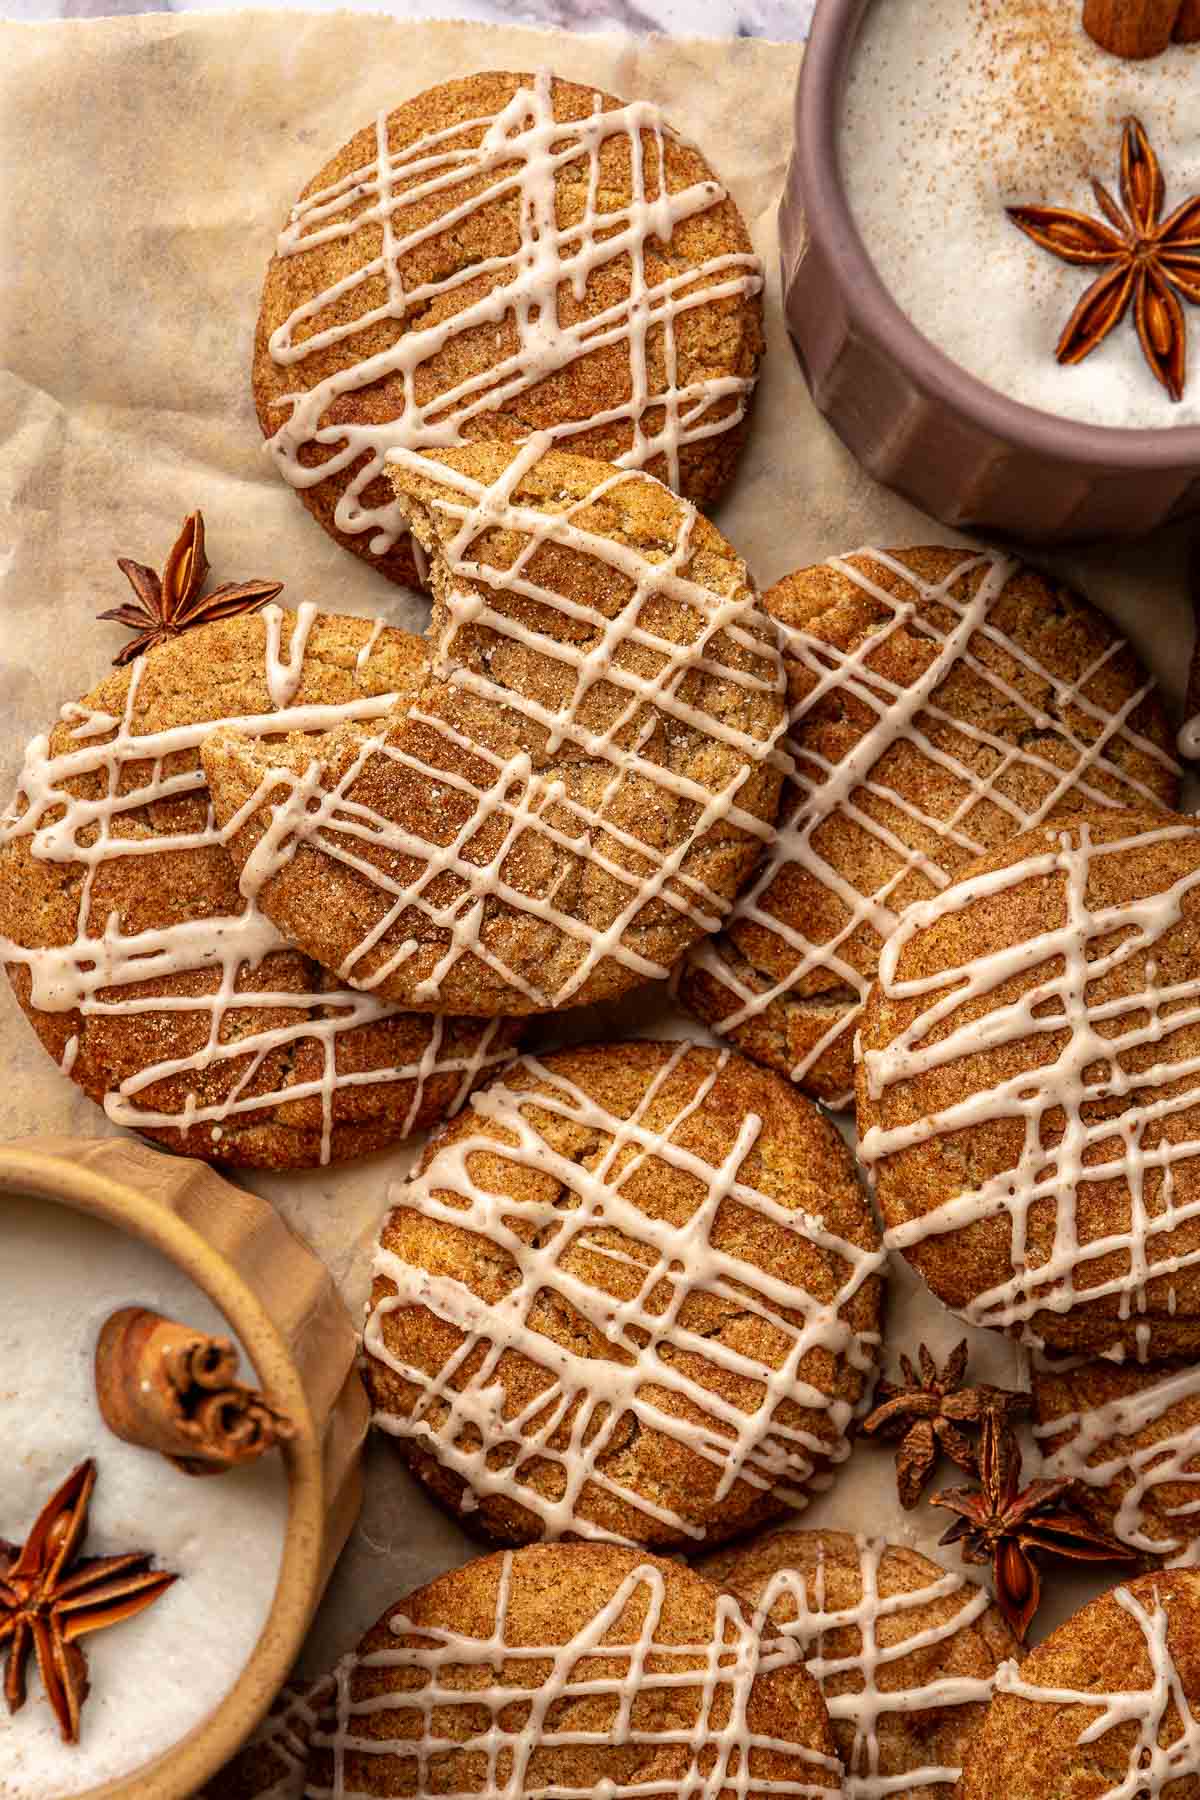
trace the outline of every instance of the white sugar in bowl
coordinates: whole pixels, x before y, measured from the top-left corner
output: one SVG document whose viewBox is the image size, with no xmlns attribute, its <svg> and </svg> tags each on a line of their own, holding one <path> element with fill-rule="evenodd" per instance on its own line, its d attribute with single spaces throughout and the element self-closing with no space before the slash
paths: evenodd
<svg viewBox="0 0 1200 1800">
<path fill-rule="evenodd" d="M 42 1507 L 74 1469 L 90 1458 L 96 1469 L 82 1558 L 142 1552 L 178 1578 L 142 1612 L 80 1638 L 89 1681 L 75 1744 L 66 1741 L 32 1653 L 28 1659 L 27 1698 L 14 1714 L 0 1704 L 0 1800 L 186 1800 L 237 1750 L 264 1714 L 291 1670 L 335 1559 L 359 1509 L 367 1403 L 355 1368 L 356 1332 L 326 1268 L 266 1202 L 233 1186 L 209 1167 L 127 1140 L 38 1137 L 0 1145 L 0 1540 L 20 1547 Z M 104 1321 L 123 1308 L 138 1308 L 233 1343 L 242 1356 L 237 1379 L 261 1393 L 261 1406 L 280 1422 L 282 1441 L 257 1458 L 215 1474 L 195 1474 L 158 1451 L 113 1435 L 96 1400 L 95 1352 Z M 140 1388 L 145 1358 L 119 1379 Z"/>
</svg>

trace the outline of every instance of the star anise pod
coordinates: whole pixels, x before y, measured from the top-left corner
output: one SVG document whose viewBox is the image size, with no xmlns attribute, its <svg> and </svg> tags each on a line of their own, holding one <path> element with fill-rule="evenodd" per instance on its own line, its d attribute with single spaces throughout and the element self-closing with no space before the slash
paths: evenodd
<svg viewBox="0 0 1200 1800">
<path fill-rule="evenodd" d="M 918 1352 L 919 1373 L 907 1355 L 901 1355 L 902 1383 L 881 1379 L 876 1390 L 876 1406 L 863 1423 L 863 1432 L 900 1443 L 896 1461 L 898 1495 L 906 1510 L 916 1506 L 942 1451 L 969 1473 L 977 1470 L 976 1447 L 960 1426 L 979 1424 L 989 1412 L 1013 1419 L 1029 1409 L 1031 1396 L 982 1384 L 965 1389 L 962 1385 L 967 1363 L 967 1340 L 962 1340 L 940 1370 L 929 1350 L 922 1344 Z"/>
<path fill-rule="evenodd" d="M 118 558 L 118 565 L 134 589 L 136 600 L 102 612 L 98 618 L 122 623 L 136 633 L 114 659 L 114 666 L 121 667 L 147 650 L 200 624 L 256 610 L 280 594 L 283 584 L 258 581 L 222 584 L 206 595 L 201 592 L 209 571 L 202 514 L 197 510 L 187 517 L 160 576 L 151 568 L 127 558 Z"/>
<path fill-rule="evenodd" d="M 1073 1479 L 1035 1480 L 1021 1488 L 1021 1450 L 1012 1429 L 995 1413 L 984 1418 L 979 1457 L 980 1486 L 949 1489 L 934 1496 L 930 1504 L 947 1508 L 959 1515 L 940 1540 L 941 1544 L 957 1543 L 964 1560 L 974 1564 L 992 1563 L 996 1602 L 1018 1640 L 1023 1642 L 1041 1597 L 1041 1576 L 1033 1553 L 1039 1551 L 1083 1561 L 1131 1560 L 1135 1552 L 1095 1526 L 1070 1503 L 1079 1487 Z"/>
<path fill-rule="evenodd" d="M 1200 305 L 1200 194 L 1185 201 L 1163 221 L 1165 186 L 1160 166 L 1141 123 L 1131 116 L 1125 120 L 1120 169 L 1121 206 L 1100 182 L 1092 181 L 1093 193 L 1104 220 L 1065 208 L 1031 205 L 1007 208 L 1010 219 L 1040 246 L 1067 262 L 1104 270 L 1082 296 L 1061 335 L 1055 353 L 1060 364 L 1079 364 L 1122 322 L 1132 300 L 1136 328 L 1147 364 L 1174 401 L 1182 399 L 1186 381 L 1186 324 L 1179 298 Z"/>
<path fill-rule="evenodd" d="M 88 1693 L 87 1661 L 78 1639 L 131 1618 L 153 1603 L 177 1578 L 175 1574 L 150 1568 L 150 1553 L 136 1552 L 101 1558 L 78 1557 L 87 1529 L 87 1512 L 96 1479 L 96 1465 L 89 1459 L 78 1466 L 42 1508 L 22 1548 L 0 1539 L 0 1649 L 8 1644 L 4 1691 L 10 1714 L 22 1708 L 27 1694 L 27 1665 L 31 1648 L 65 1742 L 78 1742 L 81 1709 Z"/>
</svg>

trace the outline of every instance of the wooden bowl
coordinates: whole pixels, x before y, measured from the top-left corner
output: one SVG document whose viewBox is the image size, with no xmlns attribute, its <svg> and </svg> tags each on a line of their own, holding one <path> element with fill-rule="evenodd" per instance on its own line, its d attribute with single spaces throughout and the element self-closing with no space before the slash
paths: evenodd
<svg viewBox="0 0 1200 1800">
<path fill-rule="evenodd" d="M 185 1800 L 234 1754 L 260 1721 L 292 1669 L 327 1579 L 360 1507 L 362 1487 L 361 1454 L 368 1421 L 367 1400 L 355 1367 L 358 1340 L 328 1270 L 264 1200 L 233 1186 L 205 1164 L 159 1152 L 130 1139 L 77 1139 L 46 1136 L 0 1144 L 0 1193 L 66 1205 L 117 1226 L 151 1246 L 184 1271 L 223 1315 L 254 1365 L 258 1386 L 295 1425 L 295 1437 L 282 1447 L 289 1483 L 289 1516 L 272 1609 L 249 1661 L 217 1709 L 168 1753 L 119 1780 L 82 1791 L 75 1800 Z"/>
</svg>

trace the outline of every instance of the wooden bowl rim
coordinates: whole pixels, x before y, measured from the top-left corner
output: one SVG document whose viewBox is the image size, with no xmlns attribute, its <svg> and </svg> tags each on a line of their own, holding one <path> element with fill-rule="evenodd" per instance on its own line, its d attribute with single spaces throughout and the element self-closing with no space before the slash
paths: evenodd
<svg viewBox="0 0 1200 1800">
<path fill-rule="evenodd" d="M 187 1800 L 246 1742 L 290 1674 L 320 1596 L 325 1497 L 321 1449 L 308 1399 L 282 1334 L 247 1281 L 195 1228 L 130 1184 L 75 1163 L 55 1151 L 0 1145 L 0 1193 L 62 1204 L 124 1229 L 169 1258 L 196 1283 L 225 1317 L 253 1363 L 261 1385 L 297 1427 L 294 1439 L 282 1447 L 288 1475 L 288 1520 L 281 1562 L 271 1609 L 252 1654 L 218 1708 L 167 1753 L 117 1780 L 78 1791 L 72 1800 Z"/>
</svg>

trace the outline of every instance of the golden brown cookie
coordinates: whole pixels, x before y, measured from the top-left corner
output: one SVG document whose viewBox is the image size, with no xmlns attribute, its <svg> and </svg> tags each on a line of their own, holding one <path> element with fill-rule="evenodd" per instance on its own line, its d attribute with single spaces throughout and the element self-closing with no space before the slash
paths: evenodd
<svg viewBox="0 0 1200 1800">
<path fill-rule="evenodd" d="M 1200 1346 L 1200 832 L 1195 818 L 1108 812 L 1045 824 L 982 861 L 939 897 L 910 906 L 881 954 L 879 975 L 861 1022 L 858 1073 L 859 1155 L 872 1171 L 890 1245 L 903 1251 L 941 1300 L 975 1324 L 1004 1328 L 1074 1354 L 1116 1345 L 1149 1358 L 1194 1355 Z"/>
<path fill-rule="evenodd" d="M 559 453 L 480 444 L 432 463 L 415 455 L 394 466 L 397 492 L 431 558 L 436 603 L 430 629 L 433 678 L 386 722 L 345 727 L 318 744 L 261 743 L 226 729 L 209 738 L 203 752 L 219 821 L 239 820 L 229 840 L 243 883 L 286 937 L 357 985 L 400 1004 L 490 1015 L 544 1011 L 612 996 L 665 974 L 684 947 L 717 924 L 769 835 L 782 779 L 771 752 L 785 715 L 774 629 L 759 608 L 741 561 L 710 524 L 653 478 Z"/>
<path fill-rule="evenodd" d="M 515 1026 L 407 1013 L 358 992 L 286 944 L 270 921 L 243 898 L 213 817 L 198 750 L 217 722 L 237 721 L 246 732 L 327 730 L 344 721 L 377 719 L 419 687 L 428 666 L 423 642 L 372 621 L 323 615 L 307 605 L 294 614 L 276 608 L 207 625 L 156 648 L 67 708 L 48 738 L 32 740 L 0 847 L 0 951 L 21 1004 L 50 1055 L 112 1119 L 189 1154 L 236 1164 L 295 1168 L 374 1151 L 444 1117 L 515 1044 Z"/>
<path fill-rule="evenodd" d="M 1048 1475 L 1077 1480 L 1079 1505 L 1102 1526 L 1152 1563 L 1168 1558 L 1167 1566 L 1196 1560 L 1200 1541 L 1200 1371 L 1192 1361 L 1148 1366 L 1102 1360 L 1072 1363 L 1062 1369 L 1035 1365 L 1032 1378 L 1036 1428 Z"/>
<path fill-rule="evenodd" d="M 789 687 L 791 776 L 785 788 L 777 840 L 736 902 L 724 932 L 695 946 L 682 972 L 679 995 L 690 1010 L 748 1054 L 785 1073 L 817 1098 L 842 1105 L 853 1086 L 853 1034 L 885 940 L 905 904 L 940 891 L 976 858 L 1051 815 L 1109 805 L 1143 810 L 1176 805 L 1180 781 L 1161 698 L 1138 657 L 1103 616 L 1070 590 L 998 554 L 925 547 L 845 555 L 788 576 L 763 596 L 763 605 L 780 624 Z"/>
<path fill-rule="evenodd" d="M 1121 1585 L 1082 1608 L 1016 1667 L 1007 1663 L 998 1674 L 996 1696 L 968 1748 L 955 1800 L 1172 1800 L 1200 1800 L 1200 1730 L 1193 1714 L 1200 1699 L 1200 1572 L 1178 1571 L 1144 1576 Z"/>
<path fill-rule="evenodd" d="M 314 1736 L 308 1771 L 309 1794 L 330 1796 L 471 1795 L 596 1795 L 608 1800 L 646 1800 L 646 1796 L 834 1797 L 843 1792 L 825 1705 L 793 1646 L 777 1638 L 759 1638 L 737 1602 L 683 1566 L 614 1544 L 537 1546 L 478 1559 L 443 1576 L 391 1607 L 338 1670 L 336 1710 Z"/>
<path fill-rule="evenodd" d="M 322 1712 L 337 1700 L 333 1676 L 325 1676 L 315 1681 L 283 1689 L 258 1729 L 237 1754 L 194 1796 L 194 1800 L 303 1800 L 309 1742 Z"/>
<path fill-rule="evenodd" d="M 566 449 L 651 472 L 703 506 L 720 495 L 737 461 L 762 349 L 762 273 L 740 214 L 698 150 L 679 137 L 652 102 L 625 102 L 551 76 L 488 71 L 433 88 L 367 125 L 320 170 L 293 207 L 265 279 L 255 345 L 253 388 L 259 419 L 281 472 L 330 535 L 398 581 L 417 578 L 407 527 L 384 477 L 384 459 L 391 448 L 434 449 L 486 439 L 512 442 L 543 431 Z"/>
<path fill-rule="evenodd" d="M 475 1096 L 470 1108 L 436 1135 L 383 1225 L 363 1346 L 375 1424 L 396 1435 L 417 1475 L 475 1531 L 508 1544 L 566 1535 L 619 1537 L 660 1547 L 713 1543 L 775 1515 L 849 1453 L 847 1434 L 878 1349 L 883 1257 L 849 1152 L 831 1124 L 780 1078 L 728 1052 L 634 1041 L 521 1058 Z"/>
<path fill-rule="evenodd" d="M 960 1773 L 964 1749 L 989 1703 L 998 1665 L 1021 1649 L 984 1589 L 911 1549 L 836 1531 L 779 1531 L 706 1558 L 696 1566 L 710 1580 L 735 1592 L 755 1613 L 797 1643 L 826 1700 L 845 1777 L 846 1800 L 946 1800 Z"/>
</svg>

